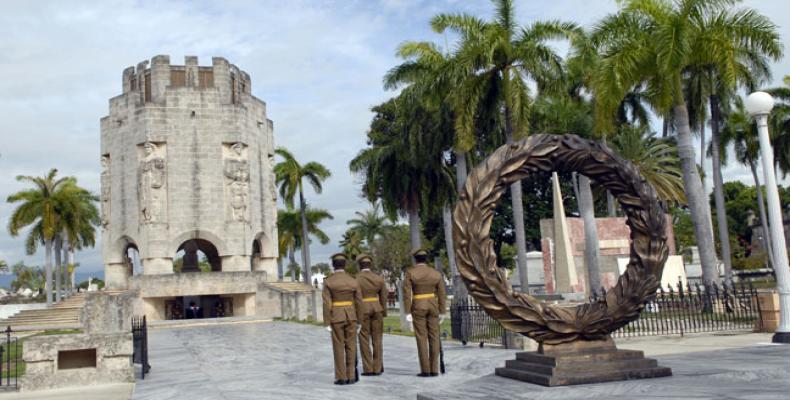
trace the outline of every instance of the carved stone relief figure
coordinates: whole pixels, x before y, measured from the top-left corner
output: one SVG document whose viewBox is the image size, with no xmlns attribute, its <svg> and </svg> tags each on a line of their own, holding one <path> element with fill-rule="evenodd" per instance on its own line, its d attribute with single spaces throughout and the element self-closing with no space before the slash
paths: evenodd
<svg viewBox="0 0 790 400">
<path fill-rule="evenodd" d="M 144 224 L 162 221 L 165 197 L 166 173 L 166 163 L 165 158 L 160 155 L 161 150 L 157 144 L 149 141 L 143 144 L 143 153 L 138 172 L 139 178 L 139 188 L 140 204 L 142 220 Z"/>
<path fill-rule="evenodd" d="M 226 194 L 229 206 L 230 218 L 235 221 L 242 222 L 247 221 L 247 212 L 250 174 L 249 171 L 249 164 L 247 160 L 246 147 L 243 143 L 238 142 L 231 145 L 229 151 L 226 151 L 226 159 L 224 162 L 224 174 L 227 188 Z"/>
<path fill-rule="evenodd" d="M 108 229 L 110 222 L 111 181 L 110 166 L 110 158 L 108 154 L 101 157 L 101 164 L 102 168 L 101 177 L 101 221 L 103 229 Z"/>
</svg>

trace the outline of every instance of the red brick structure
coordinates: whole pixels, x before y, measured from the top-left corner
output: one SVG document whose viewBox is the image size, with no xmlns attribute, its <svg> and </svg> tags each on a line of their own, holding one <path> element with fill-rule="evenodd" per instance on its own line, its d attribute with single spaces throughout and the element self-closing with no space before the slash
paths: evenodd
<svg viewBox="0 0 790 400">
<path fill-rule="evenodd" d="M 617 263 L 617 258 L 629 257 L 630 239 L 630 230 L 626 223 L 627 219 L 623 217 L 616 217 L 612 218 L 596 218 L 596 224 L 600 249 L 601 286 L 608 289 L 614 285 L 619 275 Z M 585 240 L 584 233 L 584 221 L 580 218 L 567 217 L 567 222 L 573 256 L 579 283 L 574 286 L 574 292 L 584 292 L 586 288 L 587 274 L 584 259 Z M 553 249 L 554 237 L 554 224 L 553 219 L 542 219 L 540 223 L 541 235 L 541 250 L 543 254 L 544 270 L 544 284 L 547 293 L 553 294 L 555 270 Z M 667 221 L 667 238 L 670 255 L 675 255 L 675 241 L 671 215 L 666 215 Z"/>
</svg>

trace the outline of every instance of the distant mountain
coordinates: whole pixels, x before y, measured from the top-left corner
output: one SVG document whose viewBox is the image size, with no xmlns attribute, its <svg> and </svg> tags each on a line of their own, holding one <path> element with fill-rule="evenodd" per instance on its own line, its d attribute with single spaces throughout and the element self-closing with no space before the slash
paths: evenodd
<svg viewBox="0 0 790 400">
<path fill-rule="evenodd" d="M 78 270 L 76 273 L 77 284 L 90 278 L 95 278 L 104 279 L 104 271 L 82 272 Z M 10 274 L 0 274 L 0 287 L 6 288 L 10 288 L 10 284 L 14 279 L 14 275 Z"/>
</svg>

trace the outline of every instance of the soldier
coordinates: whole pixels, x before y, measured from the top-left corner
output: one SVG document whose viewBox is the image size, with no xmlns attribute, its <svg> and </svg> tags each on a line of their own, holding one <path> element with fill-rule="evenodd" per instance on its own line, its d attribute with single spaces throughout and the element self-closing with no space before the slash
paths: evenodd
<svg viewBox="0 0 790 400">
<path fill-rule="evenodd" d="M 365 254 L 361 254 L 356 258 L 361 270 L 356 277 L 362 292 L 363 302 L 361 308 L 361 312 L 358 316 L 361 326 L 360 335 L 360 348 L 363 365 L 363 376 L 374 376 L 383 374 L 383 355 L 382 351 L 383 319 L 387 314 L 387 291 L 384 279 L 370 269 L 372 265 L 372 258 Z"/>
<path fill-rule="evenodd" d="M 406 271 L 403 287 L 403 299 L 408 321 L 413 322 L 418 351 L 421 372 L 417 376 L 421 377 L 438 376 L 439 368 L 440 339 L 439 325 L 445 311 L 445 285 L 442 275 L 437 271 L 426 264 L 429 253 L 421 249 L 416 251 L 413 255 L 416 265 Z"/>
<path fill-rule="evenodd" d="M 324 280 L 324 286 L 322 295 L 323 303 L 323 318 L 328 330 L 332 333 L 332 339 L 335 370 L 335 384 L 341 385 L 356 383 L 356 338 L 358 330 L 357 318 L 362 302 L 362 293 L 356 280 L 345 272 L 347 257 L 341 253 L 331 256 L 334 273 Z"/>
</svg>

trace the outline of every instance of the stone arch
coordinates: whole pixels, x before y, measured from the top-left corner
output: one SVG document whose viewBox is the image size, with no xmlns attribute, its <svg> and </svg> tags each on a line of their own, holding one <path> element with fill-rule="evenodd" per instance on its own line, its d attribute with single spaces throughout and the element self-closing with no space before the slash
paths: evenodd
<svg viewBox="0 0 790 400">
<path fill-rule="evenodd" d="M 197 253 L 198 251 L 204 254 L 211 267 L 211 272 L 218 272 L 222 270 L 222 260 L 216 246 L 210 241 L 203 239 L 186 239 L 178 248 L 175 253 L 176 254 L 183 250 L 185 253 L 183 259 L 182 272 L 199 272 L 198 263 L 199 261 Z"/>
<path fill-rule="evenodd" d="M 185 242 L 192 239 L 201 239 L 211 243 L 216 249 L 219 256 L 223 256 L 228 255 L 228 251 L 226 243 L 217 235 L 212 232 L 205 230 L 190 230 L 182 233 L 176 236 L 171 242 L 171 248 L 168 254 L 174 254 L 178 252 L 183 244 Z"/>
<path fill-rule="evenodd" d="M 139 248 L 136 240 L 131 237 L 127 235 L 123 235 L 114 241 L 111 247 L 110 253 L 107 258 L 106 263 L 121 263 L 125 261 L 126 253 L 128 248 L 132 247 L 138 250 L 142 259 L 143 255 L 143 250 Z"/>
<path fill-rule="evenodd" d="M 261 256 L 262 257 L 270 257 L 272 258 L 277 256 L 276 251 L 278 247 L 277 242 L 277 237 L 272 238 L 267 232 L 261 231 L 256 234 L 253 244 L 250 249 L 250 254 L 253 254 L 252 250 L 256 242 L 259 247 Z M 274 249 L 274 254 L 272 254 L 272 249 Z"/>
</svg>

